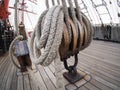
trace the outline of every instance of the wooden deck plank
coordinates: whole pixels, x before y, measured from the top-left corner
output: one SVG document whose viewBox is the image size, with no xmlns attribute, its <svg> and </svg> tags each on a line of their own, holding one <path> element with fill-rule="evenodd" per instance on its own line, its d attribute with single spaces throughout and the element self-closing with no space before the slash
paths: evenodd
<svg viewBox="0 0 120 90">
<path fill-rule="evenodd" d="M 93 78 L 90 82 L 96 86 L 100 88 L 102 89 L 100 90 L 113 90 L 113 89 L 105 85 L 94 79 Z"/>
<path fill-rule="evenodd" d="M 18 75 L 18 79 L 17 86 L 17 90 L 24 90 L 24 84 L 23 75 Z M 17 72 L 18 72 L 18 71 L 17 70 Z"/>
<path fill-rule="evenodd" d="M 8 62 L 5 61 L 7 61 L 7 57 L 3 59 L 3 61 L 0 66 L 0 75 L 2 76 L 3 73 L 2 72 L 4 71 L 5 67 Z M 7 68 L 7 67 L 6 66 L 6 68 Z"/>
<path fill-rule="evenodd" d="M 8 56 L 3 56 L 5 57 L 0 57 L 0 66 L 2 66 L 2 64 L 4 61 Z"/>
<path fill-rule="evenodd" d="M 117 53 L 118 54 L 117 56 L 113 54 L 109 54 L 109 52 L 106 50 L 105 51 L 107 51 L 105 54 L 103 51 L 99 51 L 98 49 L 97 50 L 93 48 L 91 49 L 91 48 L 89 48 L 81 52 L 90 54 L 91 52 L 95 54 L 97 53 L 99 56 L 96 57 L 98 57 L 101 56 L 105 58 L 107 57 L 108 59 L 111 58 L 110 61 L 111 59 L 117 59 L 120 58 L 119 53 Z M 110 57 L 107 57 L 107 56 L 110 56 Z M 113 53 L 113 51 L 111 53 Z M 104 48 L 105 49 L 105 48 Z M 111 57 L 112 57 L 112 58 Z"/>
<path fill-rule="evenodd" d="M 10 90 L 11 86 L 12 82 L 11 84 L 12 80 L 12 77 L 14 73 L 15 69 L 16 68 L 12 65 L 11 69 L 9 73 L 8 78 L 6 83 L 5 90 Z"/>
<path fill-rule="evenodd" d="M 8 68 L 5 72 L 2 82 L 1 87 L 0 85 L 0 90 L 4 90 L 6 85 L 9 74 L 11 70 L 11 68 L 13 64 L 12 63 L 8 63 L 7 67 L 8 65 Z"/>
<path fill-rule="evenodd" d="M 75 85 L 69 84 L 67 85 L 65 85 L 65 89 L 68 90 L 76 90 L 77 87 Z"/>
<path fill-rule="evenodd" d="M 31 90 L 31 88 L 28 75 L 29 74 L 23 76 L 24 80 L 23 83 L 24 81 L 24 90 Z"/>
<path fill-rule="evenodd" d="M 102 60 L 101 59 L 94 56 L 90 56 L 89 54 L 85 53 L 80 53 L 81 56 L 79 57 L 83 57 L 80 59 L 86 59 L 87 60 L 94 61 L 96 63 L 102 65 L 100 66 L 105 66 L 107 68 L 111 68 L 111 70 L 115 70 L 114 71 L 119 73 L 120 70 L 118 66 L 115 66 L 115 65 L 108 62 L 106 62 Z"/>
<path fill-rule="evenodd" d="M 102 64 L 101 64 L 97 61 L 95 61 L 92 59 L 89 60 L 89 58 L 84 57 L 81 55 L 80 54 L 79 62 L 84 61 L 84 63 L 88 63 L 89 65 L 90 66 L 95 69 L 97 69 L 97 71 L 98 71 L 116 80 L 120 81 L 120 72 L 118 72 L 114 70 L 113 71 L 111 67 L 108 67 L 107 69 L 107 67 Z M 112 73 L 111 74 L 111 72 L 112 72 Z"/>
<path fill-rule="evenodd" d="M 54 85 L 56 87 L 57 87 L 56 84 L 56 78 L 54 74 L 52 73 L 48 67 L 45 67 L 44 69 L 46 73 Z"/>
<path fill-rule="evenodd" d="M 46 86 L 48 90 L 56 90 L 55 85 L 53 84 L 48 76 L 45 71 L 43 67 L 41 66 L 39 66 L 39 69 L 42 77 Z"/>
<path fill-rule="evenodd" d="M 17 68 L 15 66 L 15 68 L 12 79 L 11 84 L 11 89 L 9 90 L 17 90 L 17 81 L 18 83 L 17 78 L 18 80 L 17 73 Z"/>
<path fill-rule="evenodd" d="M 5 75 L 8 70 L 6 69 L 8 69 L 10 63 L 8 62 L 7 61 L 8 59 L 6 57 L 6 61 L 5 63 L 1 65 L 0 72 L 0 88 L 2 86 L 3 80 Z M 6 67 L 7 65 L 8 67 Z"/>
<path fill-rule="evenodd" d="M 99 81 L 96 77 L 99 77 L 101 81 L 100 82 L 106 85 L 106 86 L 111 87 L 111 88 L 116 90 L 117 88 L 119 88 L 119 83 L 116 82 L 112 80 L 111 82 L 111 79 L 106 76 L 103 75 L 98 72 L 95 71 L 86 66 L 85 66 L 81 63 L 81 65 L 78 66 L 81 69 L 82 68 L 82 70 L 87 71 L 87 72 L 90 72 L 90 73 L 94 79 Z M 106 83 L 102 82 L 104 80 Z M 116 84 L 118 84 L 116 85 Z M 118 86 L 117 85 L 118 85 Z"/>
<path fill-rule="evenodd" d="M 89 90 L 87 87 L 83 86 L 79 88 L 77 89 L 79 90 Z"/>
<path fill-rule="evenodd" d="M 77 87 L 82 86 L 76 90 L 119 90 L 120 86 L 120 48 L 120 44 L 113 43 L 100 41 L 93 41 L 89 47 L 81 52 L 79 55 L 79 62 L 77 67 L 78 69 L 78 71 L 84 71 L 92 76 L 93 79 L 91 81 L 84 85 L 85 79 L 82 81 L 75 83 L 75 85 L 70 84 L 65 78 L 63 82 L 66 86 L 67 84 L 67 90 L 75 90 Z M 13 66 L 11 65 L 13 65 L 9 59 L 8 56 L 8 54 L 7 54 L 2 57 L 0 57 L 0 90 L 40 90 L 40 88 L 37 88 L 39 87 L 35 85 L 36 83 L 32 81 L 30 76 L 28 75 L 21 75 L 17 76 L 18 69 Z M 44 85 L 46 88 L 46 90 L 56 90 L 56 83 L 55 70 L 54 61 L 50 66 L 46 67 L 39 66 L 38 68 L 39 70 L 38 75 L 39 73 L 38 77 Z M 69 64 L 71 64 L 75 61 L 71 58 L 70 57 Z M 65 72 L 65 70 L 62 64 L 61 70 L 62 68 L 62 72 Z M 81 72 L 80 72 L 81 74 L 83 73 Z"/>
<path fill-rule="evenodd" d="M 106 53 L 102 53 L 95 50 L 85 50 L 81 53 L 87 53 L 91 56 L 93 56 L 99 58 L 103 61 L 107 62 L 108 63 L 114 64 L 115 66 L 120 66 L 119 64 L 120 62 L 120 59 L 119 61 L 120 57 L 117 57 L 113 55 L 110 55 Z M 108 56 L 109 56 L 109 57 L 108 58 Z"/>
<path fill-rule="evenodd" d="M 40 90 L 42 86 L 42 89 L 44 88 L 44 90 L 48 90 L 45 82 L 44 82 L 44 79 L 43 79 L 42 73 L 41 73 L 39 68 L 40 68 L 40 66 L 37 66 L 37 69 L 38 71 L 33 74 L 35 75 L 35 79 L 34 76 L 31 76 L 31 78 L 30 79 L 32 80 L 35 85 L 37 85 L 35 87 L 37 87 L 36 89 Z M 38 81 L 36 79 L 38 79 Z M 38 69 L 39 69 L 39 70 Z"/>
<path fill-rule="evenodd" d="M 90 89 L 88 90 L 102 90 L 100 89 L 99 88 L 95 86 L 90 83 L 88 83 L 84 85 L 88 88 Z"/>
<path fill-rule="evenodd" d="M 111 55 L 111 54 L 115 56 L 120 57 L 119 51 L 119 49 L 117 53 L 116 50 L 113 50 L 109 48 L 103 46 L 95 45 L 89 45 L 91 46 L 86 49 L 91 49 L 91 47 L 93 51 L 94 50 L 101 52 L 106 53 L 110 55 Z"/>
<path fill-rule="evenodd" d="M 96 69 L 89 66 L 87 65 L 89 64 L 85 65 L 85 64 L 81 62 L 81 66 L 83 66 L 85 68 L 90 72 L 100 77 L 101 77 L 106 80 L 118 86 L 120 86 L 119 84 L 120 82 L 115 80 L 109 76 L 107 76 L 103 73 L 100 72 Z"/>
<path fill-rule="evenodd" d="M 105 66 L 107 65 L 107 63 L 105 64 L 101 64 L 104 62 L 99 63 L 98 61 L 96 62 L 95 60 L 95 63 L 93 59 L 89 60 L 87 58 L 87 61 L 84 57 L 84 59 L 81 60 L 84 60 L 85 63 L 89 63 L 90 64 L 97 69 L 102 71 L 103 72 L 108 73 L 106 74 L 112 75 L 117 78 L 119 79 L 120 77 L 120 72 L 115 70 L 110 67 Z M 112 72 L 112 73 L 111 74 L 111 72 Z"/>
<path fill-rule="evenodd" d="M 111 47 L 116 48 L 120 48 L 120 43 L 116 43 L 112 42 L 100 41 L 94 40 L 91 42 L 98 45 L 102 45 Z"/>
<path fill-rule="evenodd" d="M 31 76 L 29 75 L 30 84 L 31 90 L 38 90 L 38 86 L 32 81 L 34 80 L 31 80 Z"/>
</svg>

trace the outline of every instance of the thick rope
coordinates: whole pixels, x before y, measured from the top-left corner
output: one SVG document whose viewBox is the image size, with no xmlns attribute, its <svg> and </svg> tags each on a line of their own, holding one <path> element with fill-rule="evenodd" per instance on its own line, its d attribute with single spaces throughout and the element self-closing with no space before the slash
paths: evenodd
<svg viewBox="0 0 120 90">
<path fill-rule="evenodd" d="M 76 14 L 78 15 L 78 19 L 82 25 L 82 18 L 80 6 L 78 4 L 78 0 L 74 0 L 76 8 Z"/>
<path fill-rule="evenodd" d="M 48 0 L 45 1 L 46 5 L 47 10 L 49 8 L 49 4 Z"/>
<path fill-rule="evenodd" d="M 46 45 L 46 46 L 45 50 L 48 46 L 48 50 L 50 47 L 49 53 L 46 59 L 45 61 L 44 59 L 43 65 L 46 65 L 44 66 L 48 65 L 55 59 L 56 55 L 56 50 L 58 53 L 59 45 L 61 44 L 61 40 L 63 31 L 63 24 L 64 20 L 63 22 L 63 16 L 61 12 L 60 14 L 60 9 L 62 8 L 58 7 L 58 9 L 55 13 L 57 14 L 54 16 L 52 17 L 54 17 L 52 22 L 51 23 L 53 24 L 49 35 L 48 42 Z M 55 31 L 53 30 L 56 29 Z M 46 52 L 48 51 L 47 49 Z"/>
<path fill-rule="evenodd" d="M 55 1 L 53 0 L 52 1 L 52 5 L 54 6 L 55 5 Z"/>
<path fill-rule="evenodd" d="M 65 0 L 62 0 L 63 7 L 64 17 L 65 17 L 65 21 L 69 34 L 69 39 L 71 43 L 71 37 L 72 39 L 71 34 L 72 34 L 70 24 L 68 20 L 69 18 L 68 10 L 67 5 Z"/>
<path fill-rule="evenodd" d="M 49 19 L 46 19 L 47 21 L 46 21 L 43 28 L 45 27 L 44 32 L 43 30 L 41 31 L 43 31 L 41 37 L 44 36 L 42 37 L 46 37 L 42 39 L 45 41 L 44 48 L 44 49 L 43 53 L 40 54 L 38 58 L 34 56 L 36 55 L 33 53 L 35 50 L 33 50 L 34 45 L 33 44 L 36 37 L 37 40 L 38 36 L 37 38 L 35 34 L 36 29 L 34 32 L 31 39 L 30 48 L 30 56 L 32 60 L 32 62 L 36 64 L 40 64 L 46 66 L 50 64 L 54 59 L 56 55 L 55 52 L 56 54 L 56 46 L 54 46 L 54 44 L 55 42 L 56 43 L 57 46 L 58 44 L 58 41 L 59 41 L 60 42 L 61 41 L 59 40 L 56 41 L 56 42 L 53 41 L 55 40 L 54 39 L 58 37 L 59 35 L 56 36 L 55 32 L 56 33 L 57 33 L 56 30 L 58 31 L 56 28 L 57 24 L 57 20 L 59 19 L 57 19 L 59 15 L 59 13 L 61 9 L 60 7 L 56 7 L 58 8 L 53 8 L 55 9 L 54 12 L 50 12 L 53 13 L 52 22 L 51 20 L 51 25 L 49 26 L 50 28 L 45 28 L 49 25 L 49 20 Z M 38 47 L 37 48 L 40 52 L 40 48 Z M 49 54 L 51 57 L 48 58 Z M 58 25 L 62 27 L 61 25 L 63 24 Z M 38 44 L 44 43 L 42 42 Z M 45 30 L 47 31 L 45 33 Z M 50 54 L 53 53 L 53 55 Z M 50 16 L 46 17 L 47 18 Z M 46 22 L 48 21 L 48 22 L 48 23 Z M 61 44 L 59 43 L 59 45 Z M 53 50 L 52 48 L 53 46 Z M 48 12 L 49 14 L 49 11 Z M 50 33 L 47 33 L 48 32 Z"/>
<path fill-rule="evenodd" d="M 63 9 L 59 6 L 58 5 L 55 9 L 54 7 L 54 11 L 50 13 L 53 14 L 51 22 L 50 28 L 47 28 L 46 32 L 48 29 L 49 33 L 48 35 L 47 38 L 48 36 L 46 43 L 44 47 L 45 48 L 43 52 L 40 50 L 41 49 L 34 44 L 36 44 L 35 42 L 36 38 L 38 38 L 36 34 L 36 33 L 38 29 L 35 29 L 31 38 L 30 49 L 30 55 L 32 62 L 36 64 L 40 64 L 44 66 L 48 66 L 53 60 L 56 60 L 55 64 L 58 63 L 59 63 L 58 67 L 56 68 L 61 68 L 61 61 L 57 59 L 60 59 L 58 54 L 59 52 L 59 46 L 61 43 L 63 31 L 63 22 L 64 24 L 63 17 L 63 12 L 60 10 Z M 63 83 L 62 78 L 62 72 L 60 72 L 56 75 L 56 79 L 60 81 L 56 81 L 57 89 L 58 90 L 64 90 L 64 87 L 62 81 Z M 41 51 L 41 53 L 39 54 L 35 54 L 38 52 L 36 51 Z M 41 30 L 43 32 L 40 34 L 45 34 L 47 33 L 42 33 L 45 31 Z M 48 17 L 46 17 L 44 18 L 47 20 L 49 20 L 45 18 L 49 18 Z M 46 27 L 47 27 L 45 24 L 43 28 Z M 49 13 L 49 9 L 46 15 L 47 16 L 48 12 Z M 56 72 L 58 72 L 58 69 L 56 69 Z M 42 15 L 41 17 L 40 19 L 42 19 Z M 48 25 L 47 22 L 46 24 Z M 37 24 L 40 25 L 42 24 Z M 38 20 L 40 21 L 42 20 Z M 41 36 L 42 38 L 42 35 Z M 40 56 L 37 56 L 38 55 Z"/>
<path fill-rule="evenodd" d="M 57 4 L 60 5 L 60 1 L 58 0 L 57 0 Z"/>
</svg>

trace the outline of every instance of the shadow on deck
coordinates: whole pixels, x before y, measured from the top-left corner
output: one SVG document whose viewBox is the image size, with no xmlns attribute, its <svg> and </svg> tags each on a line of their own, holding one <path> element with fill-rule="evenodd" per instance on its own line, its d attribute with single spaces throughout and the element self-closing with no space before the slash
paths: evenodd
<svg viewBox="0 0 120 90">
<path fill-rule="evenodd" d="M 92 80 L 86 84 L 80 87 L 78 90 L 120 90 L 120 44 L 116 43 L 107 42 L 101 41 L 93 41 L 90 46 L 86 49 L 79 53 L 79 63 L 77 67 L 78 69 L 90 74 L 92 76 Z M 16 68 L 15 68 L 11 61 L 10 62 L 8 54 L 4 54 L 6 55 L 0 57 L 0 90 L 40 90 L 31 80 L 29 75 L 28 74 L 24 75 L 19 75 L 18 77 L 17 73 L 20 71 Z M 55 79 L 56 79 L 54 74 L 55 70 L 54 68 L 54 64 L 53 62 L 50 66 L 43 68 L 45 67 L 40 66 L 39 78 L 41 79 L 48 90 L 56 90 Z M 69 86 L 69 90 L 74 90 L 75 87 L 71 85 Z M 73 58 L 70 58 L 69 62 L 70 64 L 73 63 Z M 65 79 L 65 82 L 63 83 L 68 83 Z M 65 71 L 65 70 L 66 69 L 62 70 Z M 79 82 L 78 84 L 80 84 Z"/>
</svg>

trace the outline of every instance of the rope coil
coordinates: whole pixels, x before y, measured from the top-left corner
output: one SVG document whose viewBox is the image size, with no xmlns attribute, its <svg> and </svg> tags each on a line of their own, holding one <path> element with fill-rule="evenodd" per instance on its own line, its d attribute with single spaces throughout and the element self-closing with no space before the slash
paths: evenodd
<svg viewBox="0 0 120 90">
<path fill-rule="evenodd" d="M 48 21 L 48 23 L 44 22 L 46 24 L 44 24 L 42 32 L 40 33 L 42 34 L 40 38 L 41 40 L 36 39 L 39 37 L 36 37 L 35 32 L 36 31 L 36 32 L 40 30 L 35 30 L 34 33 L 35 34 L 31 37 L 30 50 L 30 56 L 33 62 L 33 63 L 38 64 L 40 64 L 44 66 L 48 66 L 52 61 L 53 60 L 54 60 L 56 52 L 56 48 L 58 49 L 57 47 L 59 46 L 61 42 L 62 34 L 59 32 L 62 32 L 63 24 L 62 25 L 63 19 L 63 15 L 59 12 L 61 12 L 61 8 L 62 7 L 58 6 L 53 9 L 56 9 L 52 12 L 53 14 L 52 18 L 53 17 L 51 22 L 52 22 L 50 25 L 48 20 L 47 18 L 46 21 Z M 42 47 L 37 46 L 37 45 L 38 45 L 42 44 L 44 48 L 44 52 L 39 54 L 39 57 L 38 58 L 36 57 L 35 56 L 36 53 L 32 53 L 36 50 L 33 50 L 33 46 L 34 48 L 33 44 L 35 40 L 33 39 L 37 38 L 35 39 L 39 41 L 35 41 L 40 44 L 37 44 L 36 46 L 38 47 L 36 48 L 40 50 L 38 50 L 39 52 Z M 59 31 L 59 29 L 58 26 L 61 27 Z M 45 28 L 46 28 L 48 29 L 43 29 Z M 49 14 L 49 11 L 48 12 Z M 47 25 L 49 26 L 46 26 Z M 58 40 L 55 40 L 56 39 Z M 53 47 L 55 48 L 52 48 Z"/>
</svg>

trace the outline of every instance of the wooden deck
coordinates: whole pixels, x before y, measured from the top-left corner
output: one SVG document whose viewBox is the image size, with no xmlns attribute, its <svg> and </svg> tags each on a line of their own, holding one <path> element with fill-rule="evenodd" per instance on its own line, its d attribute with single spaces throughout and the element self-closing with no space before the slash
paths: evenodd
<svg viewBox="0 0 120 90">
<path fill-rule="evenodd" d="M 120 90 L 120 44 L 110 42 L 98 41 L 93 41 L 90 46 L 79 54 L 79 59 L 78 70 L 81 71 L 81 70 L 85 72 L 90 74 L 92 77 L 91 81 L 83 85 L 79 88 L 76 90 Z M 36 87 L 37 86 L 33 83 L 29 74 L 23 75 L 17 75 L 17 74 L 19 71 L 12 63 L 9 59 L 8 54 L 6 54 L 0 57 L 0 90 L 40 90 L 40 88 Z M 54 68 L 54 64 L 53 63 L 48 67 L 44 67 L 46 68 L 39 66 L 40 70 L 39 75 L 39 77 L 44 84 L 47 89 L 48 90 L 56 90 L 55 79 L 56 79 L 54 74 L 55 70 Z M 69 85 L 69 90 L 73 90 L 76 89 L 74 85 Z M 72 58 L 70 58 L 69 63 L 71 63 L 73 62 Z M 78 82 L 77 84 L 76 82 L 76 86 L 81 84 L 81 82 Z M 68 83 L 65 79 L 65 82 L 63 83 Z"/>
</svg>

